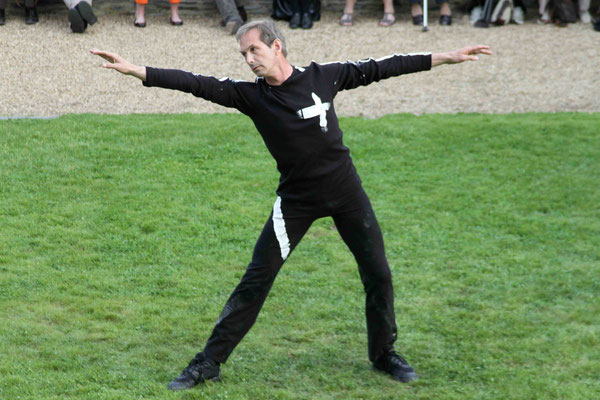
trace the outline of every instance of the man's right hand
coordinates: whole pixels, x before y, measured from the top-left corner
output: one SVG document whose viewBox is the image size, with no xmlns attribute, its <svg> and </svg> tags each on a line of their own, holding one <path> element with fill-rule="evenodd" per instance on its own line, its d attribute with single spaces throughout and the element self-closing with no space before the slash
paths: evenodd
<svg viewBox="0 0 600 400">
<path fill-rule="evenodd" d="M 126 60 L 117 54 L 109 52 L 96 49 L 91 49 L 90 53 L 97 55 L 109 62 L 107 63 L 103 63 L 102 67 L 109 69 L 113 69 L 123 74 L 134 76 L 144 81 L 146 80 L 146 68 L 143 66 L 138 66 L 131 63 Z"/>
</svg>

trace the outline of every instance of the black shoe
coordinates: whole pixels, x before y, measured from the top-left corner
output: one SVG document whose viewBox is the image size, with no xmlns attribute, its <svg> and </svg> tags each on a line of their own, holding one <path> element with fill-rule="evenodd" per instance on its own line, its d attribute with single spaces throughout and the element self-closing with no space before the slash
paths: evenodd
<svg viewBox="0 0 600 400">
<path fill-rule="evenodd" d="M 134 26 L 137 27 L 142 28 L 146 27 L 146 23 L 145 21 L 143 22 L 138 22 L 134 20 Z"/>
<path fill-rule="evenodd" d="M 5 25 L 5 10 L 3 9 L 1 10 L 0 11 L 0 26 L 3 25 Z"/>
<path fill-rule="evenodd" d="M 452 24 L 452 17 L 449 15 L 441 15 L 439 19 L 439 21 L 440 25 L 444 25 L 448 26 Z"/>
<path fill-rule="evenodd" d="M 83 33 L 88 25 L 76 8 L 68 10 L 68 19 L 70 23 L 70 27 L 73 33 Z"/>
<path fill-rule="evenodd" d="M 173 21 L 171 18 L 170 21 L 171 25 L 176 26 L 182 26 L 183 24 L 183 20 L 177 21 Z"/>
<path fill-rule="evenodd" d="M 289 27 L 292 29 L 296 29 L 300 27 L 301 19 L 301 14 L 299 13 L 294 13 L 291 18 L 289 23 Z"/>
<path fill-rule="evenodd" d="M 25 7 L 25 24 L 34 24 L 39 22 L 37 11 L 35 7 L 29 8 L 30 7 Z"/>
<path fill-rule="evenodd" d="M 220 368 L 218 363 L 206 357 L 203 352 L 199 352 L 178 377 L 169 383 L 168 389 L 173 391 L 190 389 L 199 383 L 207 381 L 219 381 L 221 376 L 220 373 Z"/>
<path fill-rule="evenodd" d="M 97 18 L 93 12 L 91 5 L 86 2 L 83 1 L 78 3 L 75 7 L 75 8 L 79 13 L 83 19 L 85 21 L 91 25 L 95 24 L 97 22 Z"/>
<path fill-rule="evenodd" d="M 418 378 L 417 374 L 411 366 L 407 362 L 407 361 L 400 356 L 394 351 L 390 351 L 382 356 L 372 364 L 375 368 L 388 374 L 394 379 L 403 382 L 409 382 Z"/>
<path fill-rule="evenodd" d="M 421 14 L 413 16 L 412 17 L 412 21 L 413 25 L 422 25 L 423 23 L 423 15 Z"/>
<path fill-rule="evenodd" d="M 594 24 L 594 28 L 596 31 L 600 31 L 600 19 L 598 19 Z"/>
<path fill-rule="evenodd" d="M 312 28 L 313 24 L 312 18 L 310 14 L 311 13 L 303 13 L 301 17 L 300 27 L 303 29 L 308 29 Z"/>
</svg>

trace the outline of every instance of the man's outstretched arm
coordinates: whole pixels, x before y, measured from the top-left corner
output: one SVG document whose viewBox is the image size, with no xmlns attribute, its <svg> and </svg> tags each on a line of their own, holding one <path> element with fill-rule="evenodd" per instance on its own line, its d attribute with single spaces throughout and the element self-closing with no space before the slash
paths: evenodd
<svg viewBox="0 0 600 400">
<path fill-rule="evenodd" d="M 446 64 L 452 64 L 461 63 L 465 61 L 474 61 L 478 60 L 477 54 L 482 54 L 491 55 L 493 54 L 490 49 L 490 46 L 482 45 L 475 46 L 469 46 L 452 52 L 442 53 L 433 53 L 431 57 L 431 66 L 432 68 L 439 65 Z"/>
<path fill-rule="evenodd" d="M 90 53 L 97 55 L 105 59 L 109 63 L 105 63 L 101 66 L 108 69 L 113 69 L 123 74 L 130 75 L 136 77 L 145 82 L 146 80 L 146 67 L 142 66 L 135 65 L 129 62 L 122 57 L 115 53 L 113 53 L 96 49 L 91 49 Z"/>
</svg>

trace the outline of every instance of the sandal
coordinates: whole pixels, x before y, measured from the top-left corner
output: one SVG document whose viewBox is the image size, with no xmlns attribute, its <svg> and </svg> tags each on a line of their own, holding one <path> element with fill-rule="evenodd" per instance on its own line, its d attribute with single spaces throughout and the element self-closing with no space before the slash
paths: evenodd
<svg viewBox="0 0 600 400">
<path fill-rule="evenodd" d="M 339 24 L 343 26 L 352 26 L 353 24 L 353 14 L 351 13 L 343 13 L 339 21 Z"/>
<path fill-rule="evenodd" d="M 380 20 L 379 25 L 383 27 L 388 27 L 394 24 L 395 22 L 395 18 L 394 13 L 384 13 L 383 18 Z"/>
</svg>

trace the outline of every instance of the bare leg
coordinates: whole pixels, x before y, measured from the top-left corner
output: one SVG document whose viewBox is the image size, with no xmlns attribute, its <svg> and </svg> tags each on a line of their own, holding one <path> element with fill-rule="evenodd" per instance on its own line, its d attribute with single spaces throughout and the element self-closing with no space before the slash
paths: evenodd
<svg viewBox="0 0 600 400">
<path fill-rule="evenodd" d="M 170 15 L 171 21 L 174 23 L 178 23 L 182 21 L 178 13 L 178 8 L 179 4 L 171 4 Z"/>
<path fill-rule="evenodd" d="M 357 0 L 346 0 L 343 13 L 346 14 L 353 14 L 355 5 Z"/>
<path fill-rule="evenodd" d="M 384 12 L 385 13 L 389 13 L 393 14 L 394 13 L 393 0 L 383 0 Z"/>
<path fill-rule="evenodd" d="M 135 21 L 137 24 L 145 23 L 145 5 L 143 4 L 137 4 L 136 2 Z"/>
<path fill-rule="evenodd" d="M 440 15 L 446 15 L 450 16 L 451 15 L 451 11 L 449 6 L 449 2 L 445 2 L 440 5 Z"/>
<path fill-rule="evenodd" d="M 411 6 L 411 15 L 413 16 L 422 15 L 423 13 L 423 11 L 420 4 L 418 3 L 413 3 Z"/>
</svg>

